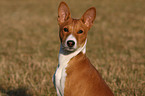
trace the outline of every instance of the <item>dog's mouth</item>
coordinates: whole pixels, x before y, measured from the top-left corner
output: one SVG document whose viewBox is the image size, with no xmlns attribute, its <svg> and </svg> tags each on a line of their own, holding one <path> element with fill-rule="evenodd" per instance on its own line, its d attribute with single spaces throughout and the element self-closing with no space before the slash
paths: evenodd
<svg viewBox="0 0 145 96">
<path fill-rule="evenodd" d="M 62 45 L 63 50 L 67 51 L 72 52 L 76 50 L 77 49 L 73 47 L 63 46 Z"/>
</svg>

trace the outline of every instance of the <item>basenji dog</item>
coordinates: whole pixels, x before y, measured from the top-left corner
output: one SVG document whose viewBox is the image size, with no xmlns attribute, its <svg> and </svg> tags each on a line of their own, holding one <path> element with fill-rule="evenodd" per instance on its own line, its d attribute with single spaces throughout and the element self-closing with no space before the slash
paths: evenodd
<svg viewBox="0 0 145 96">
<path fill-rule="evenodd" d="M 93 7 L 92 7 L 85 12 L 81 18 L 82 19 L 75 19 L 71 18 L 71 16 L 70 11 L 68 6 L 65 2 L 61 2 L 58 8 L 58 15 L 59 33 L 60 41 L 61 41 L 59 54 L 58 59 L 58 66 L 56 71 L 53 77 L 53 82 L 55 86 L 57 93 L 58 96 L 114 96 L 110 89 L 104 81 L 99 73 L 89 60 L 86 55 L 86 48 L 87 38 L 87 34 L 90 28 L 91 27 L 96 16 L 96 9 Z"/>
</svg>

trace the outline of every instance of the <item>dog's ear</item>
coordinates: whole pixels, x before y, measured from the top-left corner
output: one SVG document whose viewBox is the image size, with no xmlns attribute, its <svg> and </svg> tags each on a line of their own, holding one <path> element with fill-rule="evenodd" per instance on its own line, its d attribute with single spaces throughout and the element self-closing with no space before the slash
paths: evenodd
<svg viewBox="0 0 145 96">
<path fill-rule="evenodd" d="M 70 13 L 69 7 L 68 6 L 65 2 L 61 2 L 58 8 L 58 20 L 59 24 L 62 24 L 63 23 L 70 18 L 71 18 Z"/>
<path fill-rule="evenodd" d="M 96 15 L 96 11 L 95 7 L 92 7 L 88 9 L 83 15 L 81 19 L 86 26 L 90 28 L 92 26 L 93 22 L 95 19 Z"/>
</svg>

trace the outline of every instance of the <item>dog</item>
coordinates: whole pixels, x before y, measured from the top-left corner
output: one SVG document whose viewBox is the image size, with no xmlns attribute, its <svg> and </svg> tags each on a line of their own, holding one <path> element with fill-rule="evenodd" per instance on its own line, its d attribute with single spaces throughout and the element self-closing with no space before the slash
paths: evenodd
<svg viewBox="0 0 145 96">
<path fill-rule="evenodd" d="M 60 45 L 60 49 L 58 59 L 58 66 L 54 75 L 53 76 L 53 82 L 56 89 L 57 93 L 58 96 L 114 96 L 111 90 L 110 89 L 104 81 L 99 73 L 96 69 L 91 63 L 89 59 L 87 58 L 86 53 L 87 34 L 92 25 L 93 25 L 93 21 L 95 20 L 96 14 L 96 9 L 93 7 L 89 8 L 83 15 L 81 18 L 82 19 L 75 19 L 71 18 L 71 16 L 70 11 L 68 6 L 65 2 L 61 2 L 58 8 L 58 16 L 59 32 L 59 36 L 61 44 Z"/>
</svg>

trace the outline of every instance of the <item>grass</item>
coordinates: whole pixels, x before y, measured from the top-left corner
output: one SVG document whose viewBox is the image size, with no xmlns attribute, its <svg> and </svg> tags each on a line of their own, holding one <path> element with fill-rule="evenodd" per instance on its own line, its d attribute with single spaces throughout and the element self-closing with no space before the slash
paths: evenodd
<svg viewBox="0 0 145 96">
<path fill-rule="evenodd" d="M 57 8 L 60 2 L 60 0 L 41 0 L 1 0 L 0 3 L 0 96 L 56 96 L 56 92 L 53 85 L 51 79 L 57 65 L 57 60 L 59 49 L 59 44 L 57 18 Z M 97 16 L 94 25 L 88 33 L 87 55 L 90 59 L 92 63 L 99 71 L 104 79 L 111 88 L 116 96 L 145 96 L 145 14 L 144 10 L 145 8 L 145 4 L 144 0 L 86 0 L 88 1 L 80 0 L 66 0 L 71 9 L 72 17 L 76 18 L 80 18 L 87 9 L 92 6 L 96 7 L 97 11 Z"/>
</svg>

